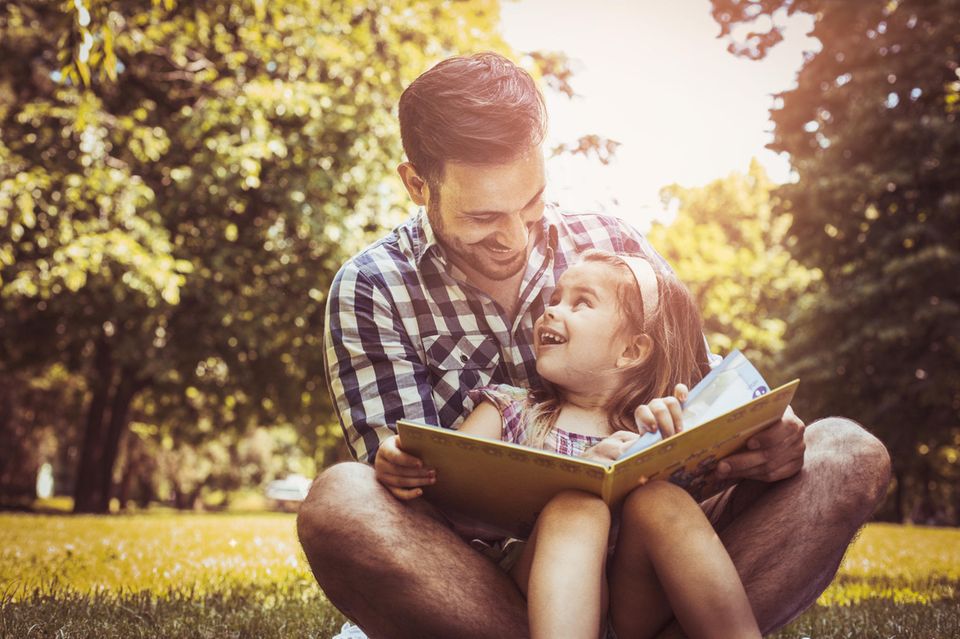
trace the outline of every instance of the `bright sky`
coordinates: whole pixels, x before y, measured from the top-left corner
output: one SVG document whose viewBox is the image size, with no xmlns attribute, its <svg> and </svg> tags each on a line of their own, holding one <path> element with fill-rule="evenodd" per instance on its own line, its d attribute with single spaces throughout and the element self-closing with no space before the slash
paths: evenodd
<svg viewBox="0 0 960 639">
<path fill-rule="evenodd" d="M 773 94 L 793 87 L 804 49 L 816 49 L 817 41 L 806 36 L 813 24 L 810 16 L 795 16 L 786 22 L 785 40 L 760 62 L 737 58 L 726 51 L 726 42 L 715 38 L 720 29 L 710 16 L 710 0 L 522 0 L 502 4 L 503 36 L 519 52 L 550 50 L 565 52 L 572 61 L 574 100 L 548 90 L 546 96 L 550 120 L 549 144 L 576 141 L 582 134 L 595 133 L 621 142 L 615 162 L 605 167 L 596 159 L 562 156 L 548 162 L 550 192 L 566 209 L 597 210 L 600 206 L 645 228 L 653 217 L 666 217 L 658 196 L 659 188 L 674 182 L 687 186 L 701 185 L 734 171 L 746 171 L 751 157 L 757 157 L 774 180 L 785 181 L 789 173 L 788 159 L 763 148 L 771 139 L 769 113 Z"/>
</svg>

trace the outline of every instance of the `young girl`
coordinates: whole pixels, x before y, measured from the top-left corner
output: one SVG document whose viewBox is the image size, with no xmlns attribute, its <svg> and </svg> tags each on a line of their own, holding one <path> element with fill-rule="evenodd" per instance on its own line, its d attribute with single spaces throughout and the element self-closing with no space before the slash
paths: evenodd
<svg viewBox="0 0 960 639">
<path fill-rule="evenodd" d="M 502 385 L 470 391 L 477 406 L 460 427 L 461 431 L 578 456 L 615 460 L 637 437 L 637 422 L 668 437 L 681 427 L 680 406 L 689 385 L 694 384 L 709 370 L 698 310 L 689 292 L 673 275 L 657 272 L 647 260 L 592 249 L 561 276 L 547 307 L 534 326 L 537 371 L 547 383 L 546 391 L 533 392 Z M 761 637 L 738 573 L 719 538 L 694 499 L 681 488 L 657 480 L 634 489 L 614 518 L 599 497 L 574 491 L 559 494 L 545 506 L 511 575 L 527 597 L 532 637 L 597 637 L 603 628 L 621 638 L 654 637 L 674 615 L 689 637 Z M 398 496 L 410 496 L 410 482 L 395 483 L 378 465 L 378 478 Z M 615 539 L 613 553 L 608 557 L 609 539 Z"/>
</svg>

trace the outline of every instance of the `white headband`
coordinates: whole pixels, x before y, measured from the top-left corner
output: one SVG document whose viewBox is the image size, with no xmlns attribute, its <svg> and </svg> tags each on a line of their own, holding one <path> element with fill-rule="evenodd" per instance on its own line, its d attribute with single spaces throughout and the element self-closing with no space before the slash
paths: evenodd
<svg viewBox="0 0 960 639">
<path fill-rule="evenodd" d="M 652 264 L 645 258 L 633 256 L 618 256 L 628 267 L 632 273 L 640 289 L 643 308 L 643 325 L 642 330 L 646 330 L 649 319 L 657 310 L 659 295 L 658 279 Z"/>
</svg>

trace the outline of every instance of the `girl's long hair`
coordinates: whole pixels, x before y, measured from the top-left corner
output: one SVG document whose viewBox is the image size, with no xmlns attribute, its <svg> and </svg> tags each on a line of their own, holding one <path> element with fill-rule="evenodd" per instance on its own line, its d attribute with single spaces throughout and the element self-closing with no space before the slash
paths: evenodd
<svg viewBox="0 0 960 639">
<path fill-rule="evenodd" d="M 612 429 L 638 432 L 633 415 L 636 408 L 656 398 L 671 395 L 676 385 L 682 383 L 692 388 L 710 369 L 699 310 L 691 293 L 677 277 L 654 266 L 657 279 L 658 301 L 650 317 L 644 317 L 640 288 L 627 264 L 616 254 L 592 248 L 582 254 L 581 261 L 607 264 L 621 272 L 617 295 L 622 330 L 631 338 L 646 333 L 651 339 L 651 347 L 645 357 L 622 369 L 625 383 L 609 400 L 606 407 L 608 421 Z M 564 402 L 562 390 L 544 379 L 544 389 L 532 394 L 527 411 L 533 425 L 531 438 L 526 445 L 542 447 L 554 426 Z"/>
</svg>

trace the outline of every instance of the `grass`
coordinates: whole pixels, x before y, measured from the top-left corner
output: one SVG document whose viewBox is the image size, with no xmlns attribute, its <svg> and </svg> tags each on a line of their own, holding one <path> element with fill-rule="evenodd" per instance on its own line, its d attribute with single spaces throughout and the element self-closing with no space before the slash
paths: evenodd
<svg viewBox="0 0 960 639">
<path fill-rule="evenodd" d="M 873 524 L 864 528 L 846 555 L 836 578 L 811 609 L 774 636 L 778 639 L 812 638 L 850 639 L 937 639 L 960 636 L 960 530 L 880 524 Z"/>
<path fill-rule="evenodd" d="M 143 514 L 106 517 L 77 517 L 0 514 L 0 637 L 212 637 L 281 637 L 324 638 L 332 636 L 343 621 L 315 584 L 297 542 L 292 514 L 220 515 Z M 878 638 L 923 638 L 960 637 L 960 530 L 895 526 L 875 524 L 867 527 L 847 555 L 836 579 L 811 610 L 775 636 L 779 639 Z"/>
<path fill-rule="evenodd" d="M 95 637 L 99 639 L 139 637 L 331 637 L 344 619 L 326 600 L 311 575 L 296 539 L 294 515 L 285 514 L 227 515 L 147 515 L 91 517 L 0 515 L 0 637 Z"/>
</svg>

